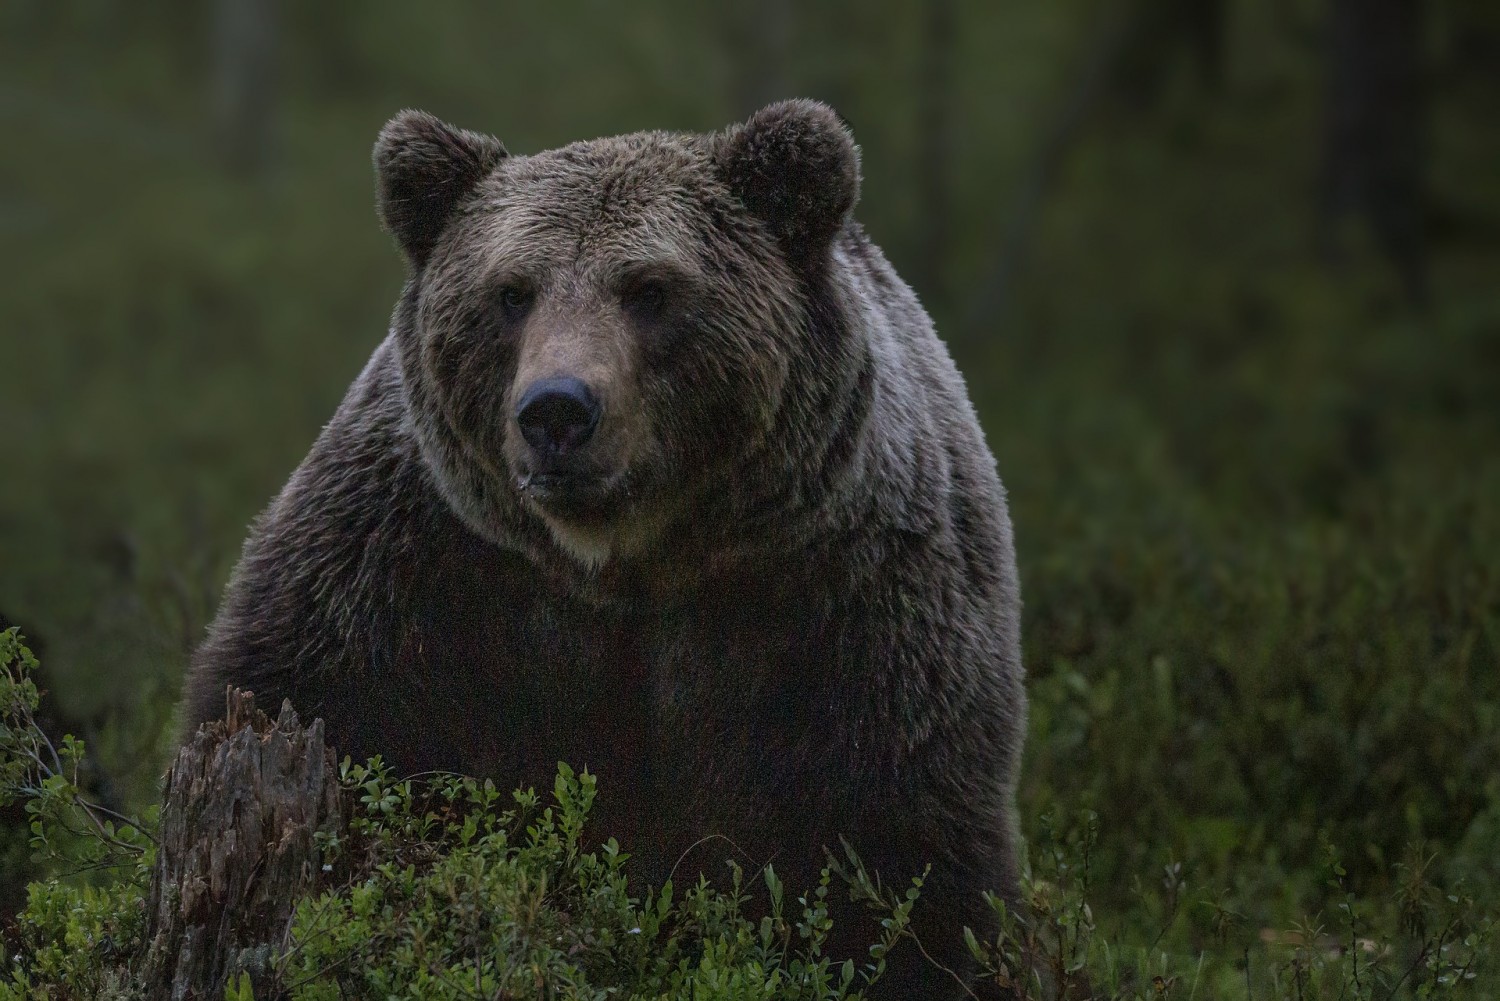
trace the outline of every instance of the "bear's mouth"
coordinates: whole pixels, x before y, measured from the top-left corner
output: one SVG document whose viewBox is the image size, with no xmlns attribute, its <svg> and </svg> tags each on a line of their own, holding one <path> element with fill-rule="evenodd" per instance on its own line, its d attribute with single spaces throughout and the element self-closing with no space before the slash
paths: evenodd
<svg viewBox="0 0 1500 1001">
<path fill-rule="evenodd" d="M 561 469 L 542 469 L 523 473 L 516 482 L 522 496 L 547 514 L 562 520 L 596 522 L 611 520 L 618 508 L 623 495 L 620 476 L 607 476 L 596 472 Z"/>
</svg>

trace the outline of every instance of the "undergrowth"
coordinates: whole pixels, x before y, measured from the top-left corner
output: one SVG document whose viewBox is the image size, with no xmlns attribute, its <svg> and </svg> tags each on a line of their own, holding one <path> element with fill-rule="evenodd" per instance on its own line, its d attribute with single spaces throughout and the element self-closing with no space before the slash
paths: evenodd
<svg viewBox="0 0 1500 1001">
<path fill-rule="evenodd" d="M 277 997 L 314 1001 L 348 998 L 661 998 L 786 1001 L 856 999 L 878 980 L 892 949 L 926 949 L 909 930 L 923 881 L 892 891 L 867 874 L 850 846 L 830 858 L 818 885 L 801 893 L 783 886 L 770 865 L 751 878 L 733 861 L 717 885 L 704 876 L 682 889 L 669 883 L 637 893 L 627 881 L 628 853 L 612 839 L 594 847 L 584 843 L 585 823 L 597 793 L 594 777 L 560 764 L 549 805 L 530 789 L 505 794 L 491 783 L 455 775 L 403 780 L 377 759 L 362 765 L 345 760 L 339 774 L 352 819 L 345 829 L 320 836 L 324 870 L 313 891 L 298 903 L 286 948 L 276 961 Z M 1397 867 L 1398 895 L 1388 900 L 1363 899 L 1351 889 L 1337 850 L 1326 845 L 1323 873 L 1336 907 L 1285 930 L 1252 929 L 1216 895 L 1195 892 L 1179 862 L 1133 888 L 1156 925 L 1149 938 L 1110 931 L 1095 911 L 1094 856 L 1102 837 L 1097 816 L 1087 812 L 1063 824 L 1045 816 L 1032 844 L 1020 913 L 988 894 L 1000 931 L 992 938 L 964 933 L 982 975 L 969 991 L 977 999 L 1363 999 L 1489 997 L 1498 984 L 1485 962 L 1495 923 L 1462 889 L 1437 886 L 1432 856 L 1415 847 Z M 5 970 L 0 999 L 142 998 L 135 976 L 146 947 L 145 906 L 154 856 L 153 818 L 134 822 L 90 801 L 80 779 L 85 747 L 70 736 L 57 745 L 36 725 L 35 660 L 12 628 L 0 634 L 0 802 L 25 806 L 33 851 L 55 876 L 30 885 L 27 906 L 4 931 Z M 864 957 L 828 956 L 829 900 L 842 892 L 880 912 L 882 932 Z M 244 978 L 225 986 L 230 1001 L 256 997 Z M 1211 927 L 1213 940 L 1194 943 L 1192 927 Z"/>
</svg>

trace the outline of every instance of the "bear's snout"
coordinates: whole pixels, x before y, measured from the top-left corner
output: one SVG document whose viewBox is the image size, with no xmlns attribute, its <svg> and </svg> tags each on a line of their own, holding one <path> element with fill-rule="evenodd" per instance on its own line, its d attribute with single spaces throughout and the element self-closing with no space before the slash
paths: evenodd
<svg viewBox="0 0 1500 1001">
<path fill-rule="evenodd" d="M 526 389 L 517 405 L 515 416 L 523 438 L 542 460 L 560 459 L 584 445 L 593 435 L 598 426 L 602 410 L 598 398 L 580 378 L 568 376 L 539 379 Z"/>
</svg>

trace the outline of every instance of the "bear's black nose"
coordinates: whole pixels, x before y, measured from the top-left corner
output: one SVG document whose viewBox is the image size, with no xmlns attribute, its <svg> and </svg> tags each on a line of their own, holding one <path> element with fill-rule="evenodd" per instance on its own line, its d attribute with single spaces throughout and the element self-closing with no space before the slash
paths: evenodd
<svg viewBox="0 0 1500 1001">
<path fill-rule="evenodd" d="M 516 418 L 525 441 L 535 450 L 545 456 L 561 456 L 583 445 L 594 433 L 601 415 L 601 407 L 596 397 L 584 382 L 575 377 L 554 377 L 539 380 L 526 389 L 516 408 Z"/>
</svg>

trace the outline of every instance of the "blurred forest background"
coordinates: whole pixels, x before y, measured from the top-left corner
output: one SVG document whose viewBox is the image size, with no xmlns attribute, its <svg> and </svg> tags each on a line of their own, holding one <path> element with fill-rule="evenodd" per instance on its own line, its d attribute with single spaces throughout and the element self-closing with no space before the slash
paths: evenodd
<svg viewBox="0 0 1500 1001">
<path fill-rule="evenodd" d="M 1097 920 L 1230 947 L 1330 906 L 1326 845 L 1337 846 L 1353 887 L 1377 907 L 1397 907 L 1413 867 L 1500 907 L 1500 206 L 1500 7 L 1489 0 L 877 0 L 492 4 L 365 2 L 8 0 L 0 8 L 0 608 L 39 648 L 57 724 L 90 739 L 111 801 L 133 807 L 153 799 L 182 670 L 212 613 L 249 521 L 284 482 L 384 332 L 403 266 L 374 219 L 369 149 L 382 122 L 408 105 L 501 137 L 516 154 L 632 129 L 715 129 L 782 95 L 818 96 L 845 114 L 864 150 L 860 219 L 927 303 L 965 372 L 1013 500 L 1024 587 L 1032 724 L 1019 810 L 1033 838 L 1097 812 Z M 12 880 L 25 866 L 18 839 L 2 864 Z"/>
</svg>

